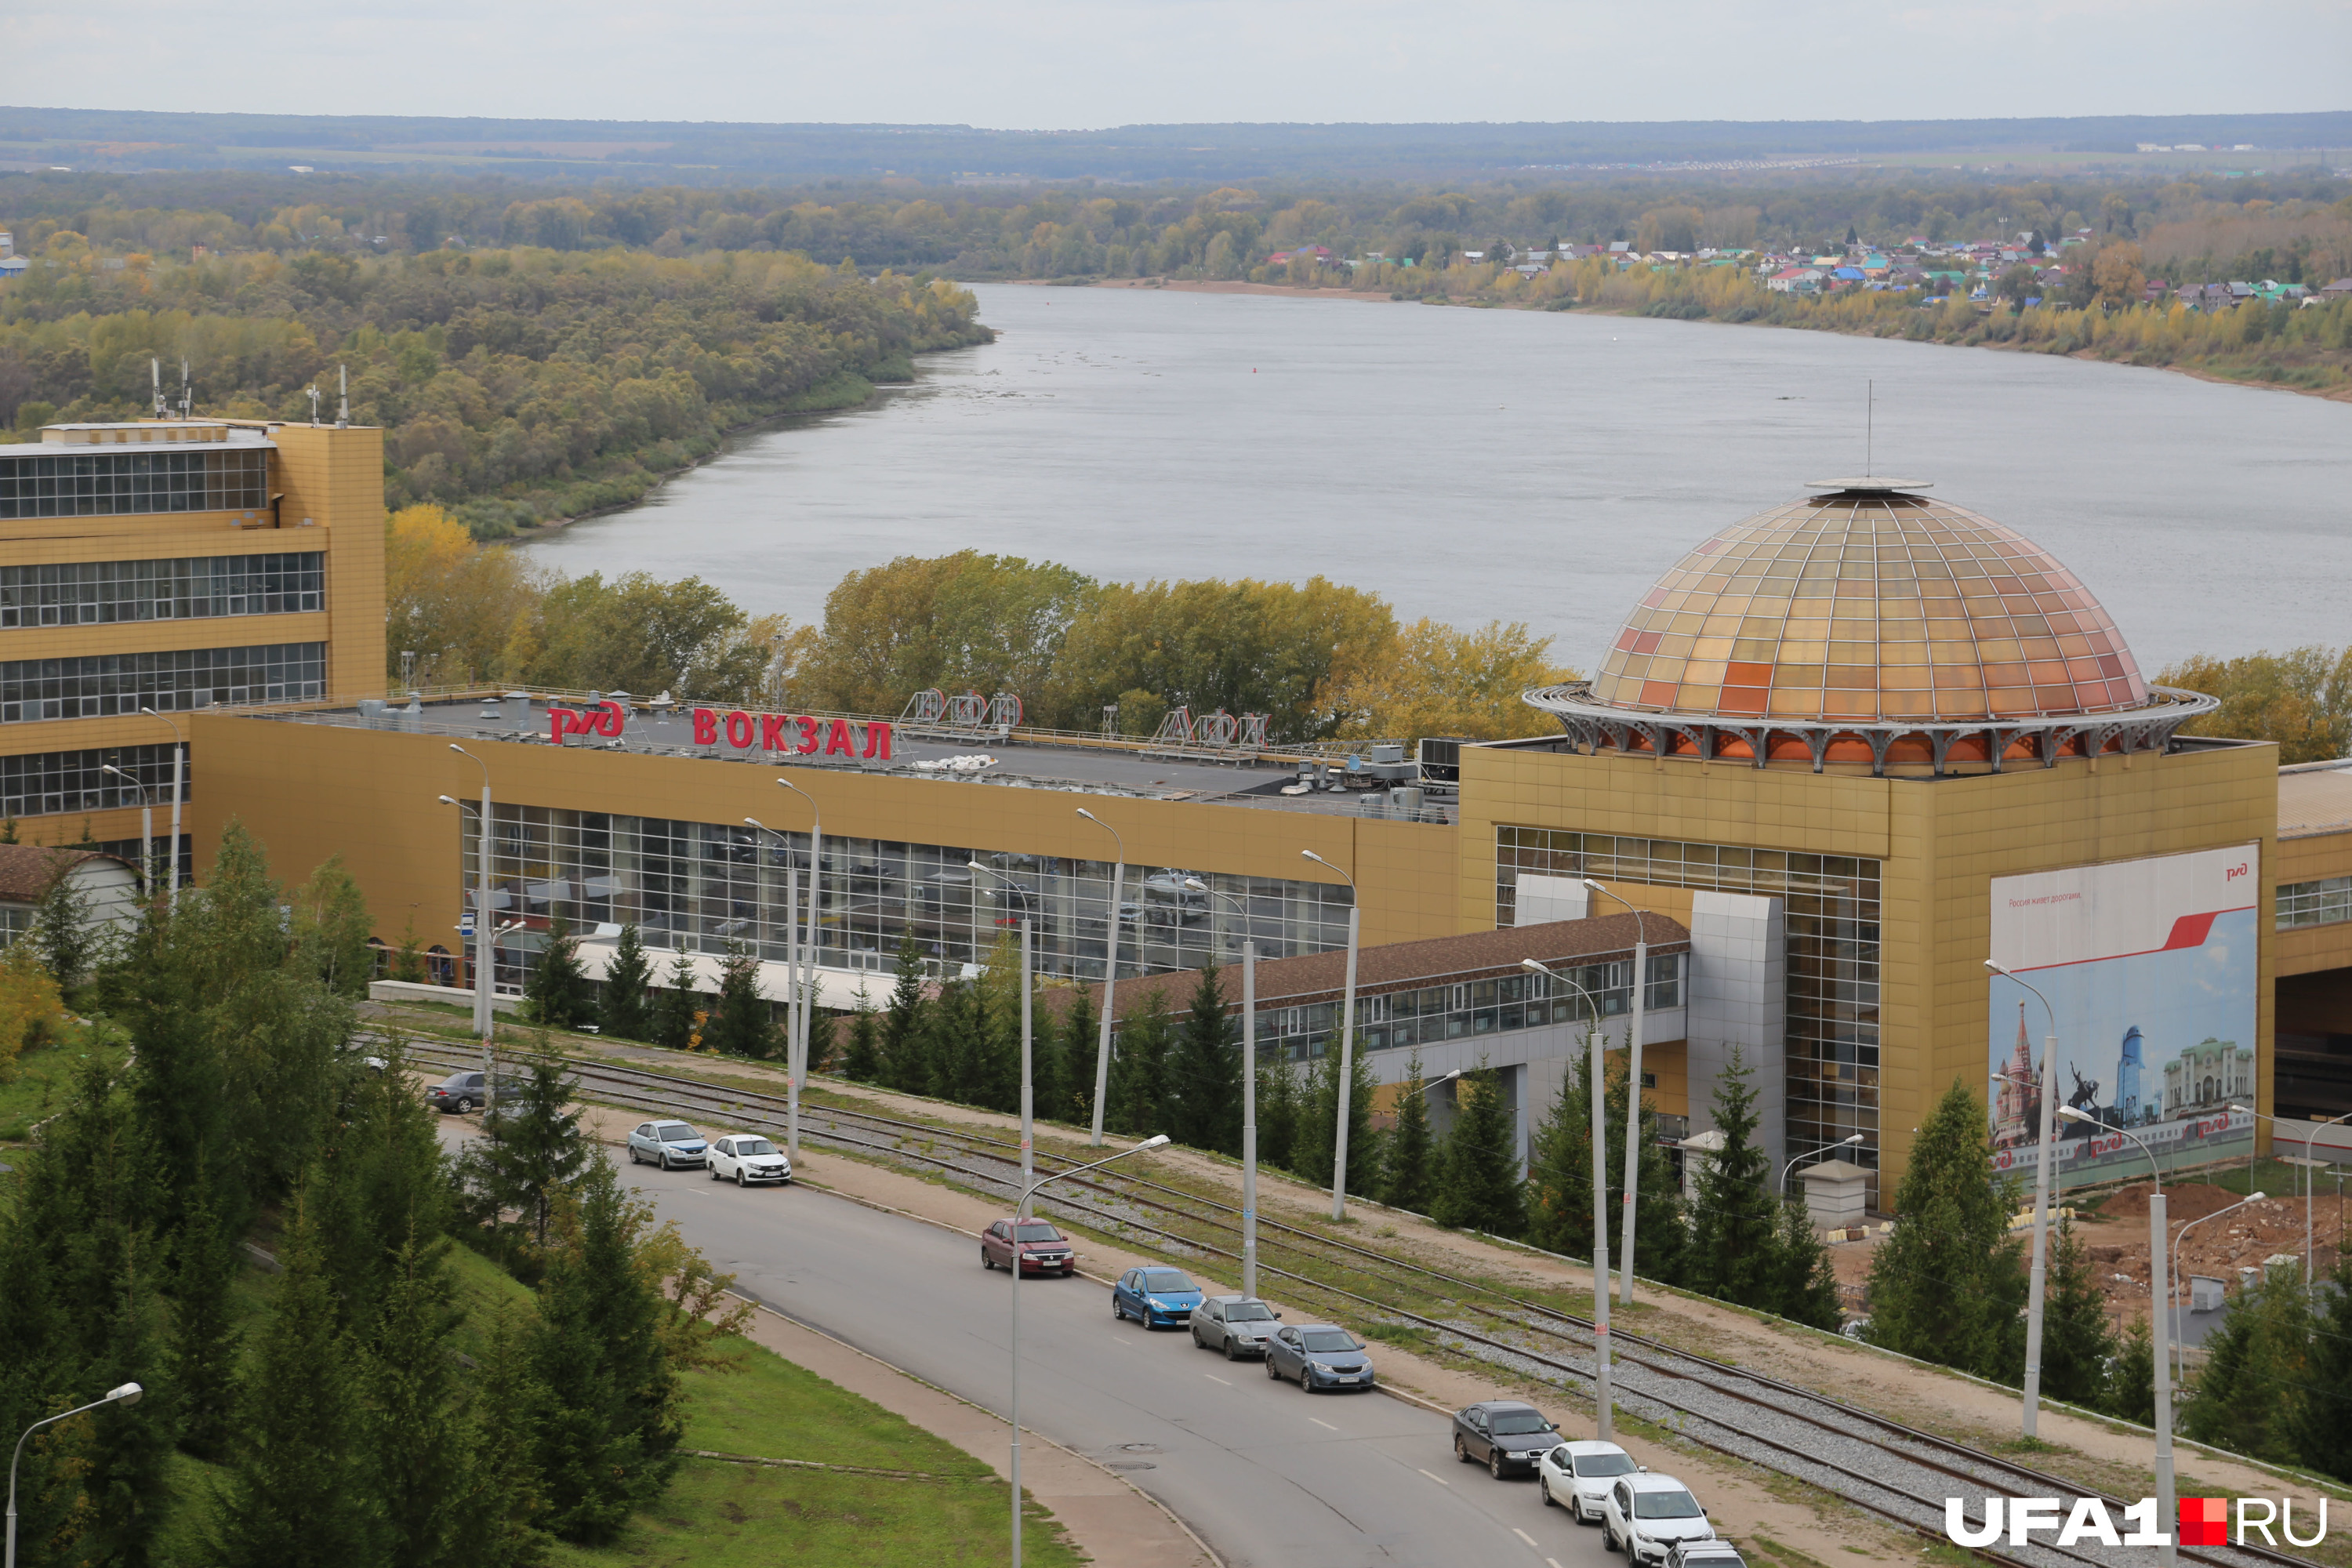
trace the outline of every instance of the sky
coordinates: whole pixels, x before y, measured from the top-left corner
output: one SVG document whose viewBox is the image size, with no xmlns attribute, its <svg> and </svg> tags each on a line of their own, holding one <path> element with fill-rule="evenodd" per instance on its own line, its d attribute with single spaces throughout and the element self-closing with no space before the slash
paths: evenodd
<svg viewBox="0 0 2352 1568">
<path fill-rule="evenodd" d="M 2183 0 L 1996 0 L 1965 5 L 1824 0 L 1795 9 L 1741 0 L 1686 0 L 1668 10 L 1616 0 L 1485 0 L 1474 6 L 1390 0 L 1307 5 L 1294 0 L 1014 0 L 985 7 L 946 0 L 813 5 L 802 0 L 704 0 L 687 7 L 617 0 L 338 0 L 314 6 L 241 11 L 142 0 L 14 0 L 0 26 L 0 104 L 99 109 L 776 121 L 961 123 L 991 128 L 1079 129 L 1150 122 L 1924 119 L 2340 110 L 2352 99 L 2352 2 L 2284 0 L 2244 26 Z"/>
</svg>

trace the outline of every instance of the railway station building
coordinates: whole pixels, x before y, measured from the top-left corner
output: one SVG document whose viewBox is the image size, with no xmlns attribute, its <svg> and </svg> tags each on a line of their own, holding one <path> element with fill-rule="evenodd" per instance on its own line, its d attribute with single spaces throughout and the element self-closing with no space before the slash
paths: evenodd
<svg viewBox="0 0 2352 1568">
<path fill-rule="evenodd" d="M 1716 1075 L 1735 1047 L 1756 1071 L 1776 1160 L 1834 1151 L 1874 1173 L 1874 1204 L 1891 1205 L 1915 1129 L 1956 1079 L 1991 1100 L 2000 1159 L 2032 1158 L 2043 1074 L 2098 1127 L 2060 1135 L 2061 1170 L 2086 1181 L 2135 1158 L 2126 1130 L 2182 1165 L 2251 1149 L 2269 1126 L 2227 1109 L 2249 1070 L 2254 1110 L 2288 1118 L 2352 1109 L 2352 767 L 2279 768 L 2273 745 L 2181 734 L 2211 700 L 2151 686 L 2087 586 L 2029 540 L 1913 482 L 1840 479 L 1744 521 L 1694 520 L 1692 550 L 1634 605 L 1608 649 L 1565 649 L 1593 679 L 1527 695 L 1557 726 L 1535 740 L 1388 750 L 1267 742 L 1238 723 L 1154 743 L 1024 729 L 994 705 L 913 704 L 901 716 L 747 712 L 668 694 L 391 690 L 385 673 L 380 432 L 338 426 L 184 421 L 56 431 L 0 456 L 0 778 L 26 839 L 135 846 L 139 795 L 98 768 L 117 765 L 167 805 L 170 718 L 186 726 L 185 826 L 199 867 L 233 818 L 252 826 L 289 873 L 339 854 L 360 879 L 387 946 L 414 921 L 447 983 L 471 984 L 460 932 L 487 836 L 499 987 L 517 991 L 556 913 L 581 931 L 593 973 L 624 922 L 711 974 L 730 942 L 757 951 L 771 995 L 782 995 L 787 910 L 814 872 L 823 1005 L 882 999 L 902 932 L 945 973 L 978 962 L 1025 914 L 1049 980 L 1097 984 L 1116 930 L 1120 1001 L 1256 944 L 1262 1051 L 1307 1060 L 1332 1044 L 1333 969 L 1356 908 L 1363 946 L 1361 1041 L 1381 1081 L 1482 1062 L 1499 1071 L 1525 1124 L 1541 1117 L 1590 1019 L 1517 967 L 1528 956 L 1586 975 L 1612 1044 L 1629 1023 L 1636 910 L 1646 918 L 1644 1083 L 1675 1132 L 1704 1132 Z M 495 804 L 486 837 L 476 806 L 486 769 Z"/>
</svg>

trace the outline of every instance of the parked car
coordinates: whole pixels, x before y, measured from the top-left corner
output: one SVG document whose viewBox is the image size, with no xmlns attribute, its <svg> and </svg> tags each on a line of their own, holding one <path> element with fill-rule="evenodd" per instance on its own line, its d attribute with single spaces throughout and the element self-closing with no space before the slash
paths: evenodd
<svg viewBox="0 0 2352 1568">
<path fill-rule="evenodd" d="M 1012 1268 L 1016 1242 L 1013 1234 L 1017 1223 L 1021 1266 L 1025 1272 L 1037 1274 L 1056 1273 L 1066 1279 L 1075 1273 L 1075 1247 L 1052 1223 L 1032 1217 L 1022 1221 L 1010 1217 L 995 1221 L 982 1233 L 981 1250 L 984 1268 Z"/>
<path fill-rule="evenodd" d="M 708 1163 L 712 1181 L 733 1180 L 740 1187 L 764 1181 L 788 1184 L 793 1177 L 788 1157 L 764 1136 L 739 1133 L 722 1136 L 711 1144 Z"/>
<path fill-rule="evenodd" d="M 1558 1444 L 1543 1456 L 1537 1471 L 1545 1504 L 1567 1507 L 1579 1524 L 1594 1523 L 1601 1519 L 1606 1494 L 1616 1478 L 1641 1472 L 1641 1468 L 1616 1444 L 1599 1440 L 1580 1439 Z"/>
<path fill-rule="evenodd" d="M 487 1092 L 488 1079 L 481 1070 L 459 1070 L 425 1089 L 425 1102 L 445 1114 L 467 1114 L 481 1107 L 488 1098 Z M 502 1097 L 513 1093 L 513 1086 L 502 1080 L 498 1087 Z"/>
<path fill-rule="evenodd" d="M 1191 1333 L 1196 1346 L 1221 1351 L 1228 1361 L 1265 1354 L 1266 1342 L 1276 1331 L 1279 1315 L 1260 1300 L 1236 1295 L 1222 1295 L 1205 1299 L 1191 1314 Z"/>
<path fill-rule="evenodd" d="M 1555 1426 L 1534 1406 L 1517 1401 L 1496 1400 L 1475 1403 L 1458 1412 L 1453 1422 L 1453 1445 L 1456 1459 L 1465 1463 L 1485 1463 L 1496 1479 L 1533 1470 L 1546 1453 L 1558 1445 Z"/>
<path fill-rule="evenodd" d="M 1326 1323 L 1281 1327 L 1266 1342 L 1265 1363 L 1270 1379 L 1297 1381 L 1303 1392 L 1341 1388 L 1371 1388 L 1375 1375 L 1364 1345 L 1344 1328 Z"/>
<path fill-rule="evenodd" d="M 632 1163 L 652 1162 L 664 1170 L 703 1165 L 708 1158 L 708 1143 L 690 1125 L 680 1121 L 649 1121 L 636 1125 L 628 1135 L 627 1147 Z"/>
<path fill-rule="evenodd" d="M 1744 1557 L 1733 1543 L 1718 1539 L 1678 1542 L 1669 1550 L 1665 1568 L 1747 1568 Z"/>
<path fill-rule="evenodd" d="M 1712 1539 L 1714 1533 L 1704 1509 L 1683 1483 L 1670 1476 L 1639 1472 L 1616 1479 L 1604 1497 L 1602 1521 L 1604 1545 L 1610 1550 L 1625 1552 L 1632 1563 L 1664 1564 L 1671 1549 L 1679 1542 Z"/>
<path fill-rule="evenodd" d="M 1171 1268 L 1157 1267 L 1128 1270 L 1113 1286 L 1114 1318 L 1133 1318 L 1149 1328 L 1182 1326 L 1203 1298 L 1201 1289 L 1180 1270 Z"/>
</svg>

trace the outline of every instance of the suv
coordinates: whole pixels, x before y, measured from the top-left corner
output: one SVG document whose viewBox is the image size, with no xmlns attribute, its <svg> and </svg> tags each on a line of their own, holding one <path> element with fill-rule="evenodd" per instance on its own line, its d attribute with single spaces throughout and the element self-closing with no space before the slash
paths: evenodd
<svg viewBox="0 0 2352 1568">
<path fill-rule="evenodd" d="M 1521 1402 L 1499 1400 L 1476 1403 L 1458 1412 L 1453 1423 L 1453 1447 L 1457 1459 L 1465 1463 L 1485 1462 L 1494 1479 L 1534 1469 L 1544 1455 L 1559 1445 L 1555 1426 L 1536 1408 Z"/>
<path fill-rule="evenodd" d="M 1664 1564 L 1670 1551 L 1680 1543 L 1712 1539 L 1714 1532 L 1703 1508 L 1684 1484 L 1671 1476 L 1640 1473 L 1618 1478 L 1604 1497 L 1601 1523 L 1606 1548 L 1623 1551 L 1633 1563 Z"/>
<path fill-rule="evenodd" d="M 1745 1559 L 1734 1544 L 1729 1542 L 1717 1539 L 1679 1542 L 1670 1549 L 1666 1561 L 1666 1568 L 1747 1568 Z"/>
</svg>

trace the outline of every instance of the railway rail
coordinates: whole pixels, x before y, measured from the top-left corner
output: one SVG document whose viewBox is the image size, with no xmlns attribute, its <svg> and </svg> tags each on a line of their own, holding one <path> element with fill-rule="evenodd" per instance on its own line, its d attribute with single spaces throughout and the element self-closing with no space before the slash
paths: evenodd
<svg viewBox="0 0 2352 1568">
<path fill-rule="evenodd" d="M 1801 1480 L 1927 1540 L 1944 1540 L 1946 1496 L 1982 1497 L 2101 1497 L 2120 1532 L 2125 1500 L 1810 1389 L 1612 1327 L 1613 1374 L 1618 1403 L 1696 1445 Z M 1493 1286 L 1260 1215 L 1260 1270 L 1313 1294 L 1423 1331 L 1457 1352 L 1566 1388 L 1593 1382 L 1591 1321 Z M 1239 1208 L 1138 1175 L 1073 1177 L 1038 1201 L 1094 1226 L 1140 1234 L 1166 1251 L 1239 1264 Z M 981 1134 L 804 1099 L 800 1130 L 803 1140 L 955 1175 L 1009 1198 L 1018 1191 L 1019 1145 Z M 635 1110 L 723 1119 L 776 1132 L 784 1125 L 784 1097 L 605 1062 L 571 1059 L 566 1066 L 584 1095 Z M 1976 1551 L 1987 1560 L 2028 1568 L 2144 1562 L 2144 1550 L 2084 1543 L 2063 1548 L 2039 1542 Z M 2307 1560 L 2258 1546 L 2181 1546 L 2179 1561 L 2215 1568 L 2305 1563 Z M 1444 1318 L 1367 1293 L 1385 1279 L 1407 1278 L 1456 1315 Z M 468 1068 L 480 1062 L 479 1050 L 410 1037 L 405 1049 L 419 1063 Z M 1040 1152 L 1034 1162 L 1041 1176 L 1079 1163 Z M 1363 1290 L 1332 1281 L 1335 1268 L 1357 1279 Z"/>
</svg>

